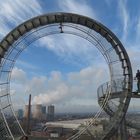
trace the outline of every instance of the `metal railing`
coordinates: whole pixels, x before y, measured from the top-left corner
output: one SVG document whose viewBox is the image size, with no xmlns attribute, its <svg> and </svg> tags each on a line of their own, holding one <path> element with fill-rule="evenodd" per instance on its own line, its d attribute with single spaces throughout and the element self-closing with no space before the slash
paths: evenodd
<svg viewBox="0 0 140 140">
<path fill-rule="evenodd" d="M 121 100 L 119 98 L 121 98 L 125 95 L 122 94 L 126 93 L 123 91 L 127 90 L 125 88 L 124 81 L 123 79 L 120 79 L 116 80 L 112 82 L 112 86 L 110 84 L 110 82 L 107 82 L 103 84 L 99 87 L 97 91 L 98 95 L 98 102 L 101 107 L 103 101 L 104 101 L 105 96 L 107 96 L 108 92 L 108 87 L 112 87 L 111 89 L 112 89 L 110 98 L 107 105 L 106 104 L 106 108 L 104 108 L 104 111 L 111 117 L 113 116 L 116 111 L 118 107 L 118 105 L 116 105 L 116 102 L 113 102 L 112 99 L 114 99 L 118 98 L 119 103 L 122 104 Z M 133 119 L 127 118 L 127 115 L 126 117 L 126 125 L 129 127 L 131 127 L 135 129 L 139 129 L 140 131 L 140 123 L 137 122 Z M 133 86 L 132 98 L 140 98 L 140 94 L 137 91 L 137 81 L 138 80 L 134 79 Z"/>
</svg>

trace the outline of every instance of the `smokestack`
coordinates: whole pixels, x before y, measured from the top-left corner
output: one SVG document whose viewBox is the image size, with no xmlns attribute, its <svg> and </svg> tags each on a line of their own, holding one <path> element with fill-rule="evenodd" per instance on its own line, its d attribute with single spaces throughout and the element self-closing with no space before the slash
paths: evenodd
<svg viewBox="0 0 140 140">
<path fill-rule="evenodd" d="M 28 108 L 28 112 L 27 125 L 27 134 L 30 134 L 30 125 L 31 113 L 31 93 L 29 96 L 29 103 Z"/>
</svg>

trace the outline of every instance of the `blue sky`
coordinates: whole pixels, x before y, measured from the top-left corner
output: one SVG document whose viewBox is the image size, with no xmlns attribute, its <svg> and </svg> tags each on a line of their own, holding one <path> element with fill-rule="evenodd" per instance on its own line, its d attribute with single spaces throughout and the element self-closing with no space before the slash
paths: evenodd
<svg viewBox="0 0 140 140">
<path fill-rule="evenodd" d="M 75 111 L 90 111 L 93 107 L 95 110 L 98 108 L 96 91 L 99 85 L 109 80 L 108 71 L 108 67 L 99 51 L 95 47 L 93 48 L 89 42 L 74 36 L 65 34 L 63 35 L 55 35 L 43 38 L 35 42 L 26 49 L 19 57 L 13 70 L 11 88 L 13 101 L 20 99 L 14 106 L 21 104 L 22 107 L 27 102 L 28 92 L 32 93 L 33 97 L 33 103 L 54 104 L 58 106 L 58 111 L 63 110 L 70 112 L 74 106 Z M 19 24 L 31 18 L 42 14 L 54 12 L 70 12 L 84 15 L 99 21 L 115 33 L 121 41 L 129 54 L 132 63 L 134 75 L 138 68 L 140 68 L 139 60 L 140 50 L 140 8 L 140 0 L 67 0 L 14 0 L 14 2 L 11 0 L 0 0 L 1 3 L 0 8 L 0 41 L 9 32 Z M 78 43 L 82 41 L 82 43 Z"/>
</svg>

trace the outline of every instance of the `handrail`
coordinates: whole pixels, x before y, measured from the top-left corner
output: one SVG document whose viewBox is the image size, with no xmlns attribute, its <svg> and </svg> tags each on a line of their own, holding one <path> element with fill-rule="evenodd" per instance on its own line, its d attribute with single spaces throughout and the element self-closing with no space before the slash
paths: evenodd
<svg viewBox="0 0 140 140">
<path fill-rule="evenodd" d="M 117 80 L 113 82 L 112 86 L 115 90 L 113 92 L 113 89 L 110 97 L 111 97 L 110 99 L 118 98 L 122 96 L 120 95 L 123 95 L 124 91 L 124 87 L 123 87 L 124 85 L 123 84 L 119 86 L 117 85 L 119 84 L 114 83 L 117 81 L 121 83 L 123 83 L 123 80 L 121 79 L 117 79 Z M 107 83 L 104 83 L 98 87 L 97 93 L 98 95 L 98 102 L 100 106 L 101 106 L 105 96 L 106 96 L 107 92 L 106 93 L 102 92 L 102 93 L 100 92 L 104 90 L 100 90 L 103 89 L 106 85 L 106 91 L 108 91 L 108 86 L 109 82 L 105 82 Z M 111 101 L 109 101 L 106 107 L 105 109 L 104 107 L 104 111 L 111 117 L 113 116 L 115 111 L 112 109 L 112 106 L 115 106 L 117 109 L 117 106 Z M 133 122 L 131 119 L 127 119 L 126 121 L 126 125 L 129 127 L 135 128 L 136 129 L 140 129 L 140 124 L 139 124 L 133 120 Z M 133 91 L 134 95 L 133 93 L 131 97 L 134 98 L 140 98 L 140 94 L 139 96 L 138 93 Z M 134 79 L 134 85 L 135 83 L 136 82 L 138 81 Z M 121 87 L 122 91 L 117 91 L 120 90 Z M 109 105 L 110 102 L 112 105 Z M 135 95 L 136 93 L 137 95 L 137 96 Z"/>
</svg>

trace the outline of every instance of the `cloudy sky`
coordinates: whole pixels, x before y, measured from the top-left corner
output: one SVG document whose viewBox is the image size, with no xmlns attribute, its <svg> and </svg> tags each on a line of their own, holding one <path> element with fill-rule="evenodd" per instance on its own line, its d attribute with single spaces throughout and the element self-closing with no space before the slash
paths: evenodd
<svg viewBox="0 0 140 140">
<path fill-rule="evenodd" d="M 32 93 L 32 103 L 34 104 L 39 103 L 47 105 L 52 104 L 56 105 L 57 112 L 90 112 L 98 109 L 97 96 L 97 89 L 99 85 L 109 80 L 109 76 L 108 67 L 100 52 L 87 41 L 75 36 L 63 34 L 64 35 L 55 35 L 43 38 L 35 42 L 31 45 L 19 56 L 12 73 L 11 88 L 12 100 L 17 108 L 23 107 L 27 102 L 29 93 Z M 133 69 L 134 76 L 136 71 L 140 66 L 139 57 L 140 59 L 140 46 L 139 48 L 140 40 L 140 1 L 138 0 L 74 0 L 13 0 L 0 0 L 0 40 L 2 40 L 4 36 L 19 24 L 31 18 L 42 14 L 54 12 L 71 12 L 87 16 L 96 20 L 102 23 L 115 33 L 121 41 L 129 54 Z M 135 104 L 137 100 L 132 103 Z"/>
</svg>

